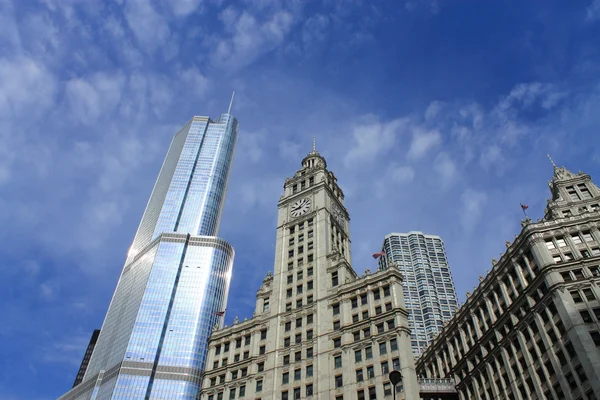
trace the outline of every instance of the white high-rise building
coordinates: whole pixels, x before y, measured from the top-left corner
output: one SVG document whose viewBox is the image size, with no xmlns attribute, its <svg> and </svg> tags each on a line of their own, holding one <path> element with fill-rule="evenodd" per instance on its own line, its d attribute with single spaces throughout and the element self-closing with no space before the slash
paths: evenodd
<svg viewBox="0 0 600 400">
<path fill-rule="evenodd" d="M 351 265 L 349 216 L 344 204 L 344 195 L 334 174 L 327 169 L 326 160 L 314 149 L 302 161 L 302 166 L 292 178 L 287 178 L 278 204 L 274 272 L 268 273 L 257 293 L 256 308 L 252 318 L 241 322 L 236 318 L 232 326 L 213 331 L 210 341 L 200 400 L 247 399 L 376 399 L 392 398 L 392 387 L 387 375 L 393 370 L 400 370 L 404 380 L 397 387 L 398 399 L 419 399 L 419 385 L 416 375 L 402 290 L 402 275 L 397 268 L 380 269 L 358 276 Z"/>
<path fill-rule="evenodd" d="M 407 233 L 391 233 L 385 237 L 382 250 L 387 256 L 380 258 L 380 266 L 385 269 L 390 261 L 394 263 L 404 276 L 403 287 L 405 305 L 408 312 L 408 320 L 411 333 L 411 344 L 415 358 L 420 355 L 442 328 L 444 323 L 452 318 L 458 307 L 456 292 L 442 240 L 439 236 L 427 235 L 420 232 L 411 232 Z"/>
</svg>

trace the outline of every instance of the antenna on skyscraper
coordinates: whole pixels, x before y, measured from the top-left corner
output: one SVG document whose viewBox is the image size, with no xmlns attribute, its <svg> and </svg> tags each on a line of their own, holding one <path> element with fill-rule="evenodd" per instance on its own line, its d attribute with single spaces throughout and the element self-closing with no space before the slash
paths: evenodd
<svg viewBox="0 0 600 400">
<path fill-rule="evenodd" d="M 549 154 L 547 154 L 547 156 L 552 164 L 554 168 L 557 168 L 557 166 Z"/>
<path fill-rule="evenodd" d="M 235 91 L 233 91 L 229 106 L 227 114 L 228 113 L 229 115 L 232 107 L 232 106 L 235 94 Z"/>
</svg>

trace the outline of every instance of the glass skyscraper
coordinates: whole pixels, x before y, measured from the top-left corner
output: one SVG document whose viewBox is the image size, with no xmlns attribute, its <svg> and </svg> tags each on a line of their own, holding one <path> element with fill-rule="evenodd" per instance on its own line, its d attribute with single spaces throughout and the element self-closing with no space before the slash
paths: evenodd
<svg viewBox="0 0 600 400">
<path fill-rule="evenodd" d="M 207 340 L 215 325 L 221 325 L 228 294 L 234 251 L 230 244 L 217 237 L 238 130 L 238 121 L 229 114 L 222 114 L 216 121 L 203 117 L 194 117 L 174 136 L 129 252 L 90 361 L 82 382 L 60 398 L 94 400 L 117 399 L 195 399 L 200 389 L 201 375 L 205 363 Z"/>
<path fill-rule="evenodd" d="M 380 265 L 386 269 L 388 262 L 394 262 L 404 275 L 403 288 L 405 303 L 408 314 L 409 327 L 411 331 L 411 347 L 415 356 L 419 356 L 441 329 L 444 323 L 450 319 L 458 308 L 457 298 L 443 243 L 439 236 L 426 235 L 421 232 L 411 232 L 407 233 L 391 233 L 385 237 L 382 250 L 387 256 L 380 258 Z"/>
</svg>

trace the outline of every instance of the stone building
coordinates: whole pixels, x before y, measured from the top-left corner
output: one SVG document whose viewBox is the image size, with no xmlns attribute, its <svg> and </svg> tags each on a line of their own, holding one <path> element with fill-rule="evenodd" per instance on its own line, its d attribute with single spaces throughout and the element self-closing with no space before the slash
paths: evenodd
<svg viewBox="0 0 600 400">
<path fill-rule="evenodd" d="M 358 276 L 351 263 L 349 216 L 344 204 L 344 195 L 333 172 L 329 171 L 325 160 L 316 150 L 313 143 L 313 149 L 302 161 L 302 167 L 284 183 L 284 193 L 279 200 L 274 272 L 268 274 L 257 293 L 254 317 L 242 322 L 236 320 L 232 326 L 214 330 L 209 340 L 209 352 L 203 377 L 200 400 L 245 399 L 374 399 L 392 395 L 392 387 L 388 380 L 389 371 L 399 369 L 404 377 L 396 398 L 418 398 L 419 393 L 401 284 L 402 276 L 396 266 Z"/>
<path fill-rule="evenodd" d="M 455 378 L 460 399 L 600 399 L 600 191 L 587 174 L 580 172 L 575 174 L 562 167 L 554 167 L 554 176 L 549 184 L 552 196 L 548 201 L 544 217 L 536 223 L 526 217 L 520 233 L 512 243 L 506 241 L 506 251 L 498 261 L 492 260 L 493 267 L 485 277 L 480 277 L 479 285 L 438 335 L 417 361 L 417 374 L 432 378 L 438 377 Z"/>
</svg>

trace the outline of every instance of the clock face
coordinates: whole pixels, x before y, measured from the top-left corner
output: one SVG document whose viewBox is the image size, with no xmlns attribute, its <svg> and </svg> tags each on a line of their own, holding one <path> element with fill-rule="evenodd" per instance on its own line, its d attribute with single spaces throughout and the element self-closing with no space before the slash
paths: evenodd
<svg viewBox="0 0 600 400">
<path fill-rule="evenodd" d="M 290 211 L 290 215 L 293 217 L 297 217 L 301 216 L 305 214 L 309 211 L 311 203 L 310 198 L 305 198 L 297 201 L 291 206 Z"/>
<path fill-rule="evenodd" d="M 334 217 L 337 221 L 338 223 L 342 224 L 345 218 L 344 219 L 344 215 L 343 211 L 338 207 L 339 206 L 333 205 L 332 209 L 332 213 Z"/>
</svg>

